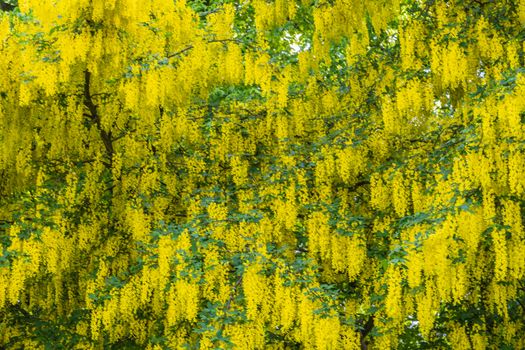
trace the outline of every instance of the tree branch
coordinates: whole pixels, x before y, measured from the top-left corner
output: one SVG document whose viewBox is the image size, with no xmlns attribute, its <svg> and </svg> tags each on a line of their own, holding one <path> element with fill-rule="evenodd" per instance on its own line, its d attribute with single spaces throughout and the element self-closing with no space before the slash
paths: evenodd
<svg viewBox="0 0 525 350">
<path fill-rule="evenodd" d="M 366 339 L 367 335 L 371 332 L 374 327 L 374 316 L 370 315 L 362 330 L 360 332 L 361 336 L 360 340 L 361 344 L 361 349 L 363 350 L 367 350 L 368 348 L 368 344 L 365 339 Z"/>
<path fill-rule="evenodd" d="M 224 312 L 228 311 L 235 296 L 236 290 L 242 282 L 242 274 L 237 280 L 234 286 L 233 285 L 233 290 L 230 296 L 230 297 L 225 305 L 223 312 L 224 310 Z"/>
<path fill-rule="evenodd" d="M 218 12 L 222 9 L 219 7 L 216 8 L 211 10 L 205 11 L 198 13 L 199 17 L 205 17 L 211 14 L 213 14 Z"/>
<path fill-rule="evenodd" d="M 166 58 L 172 58 L 180 55 L 194 48 L 194 44 L 191 44 L 186 47 L 180 50 L 167 55 Z M 232 39 L 212 39 L 205 42 L 207 43 L 223 43 L 232 42 L 239 43 L 239 39 L 230 38 Z"/>
<path fill-rule="evenodd" d="M 111 131 L 107 131 L 102 127 L 99 113 L 97 107 L 93 101 L 93 95 L 91 95 L 90 87 L 91 83 L 91 73 L 86 69 L 84 72 L 84 89 L 83 93 L 84 97 L 84 106 L 88 109 L 89 113 L 84 113 L 84 117 L 85 116 L 91 119 L 96 126 L 99 132 L 105 148 L 108 159 L 108 167 L 111 167 L 112 165 L 114 151 L 113 144 L 113 140 Z"/>
<path fill-rule="evenodd" d="M 14 10 L 16 7 L 15 5 L 5 1 L 0 1 L 0 10 L 5 12 L 9 12 Z"/>
</svg>

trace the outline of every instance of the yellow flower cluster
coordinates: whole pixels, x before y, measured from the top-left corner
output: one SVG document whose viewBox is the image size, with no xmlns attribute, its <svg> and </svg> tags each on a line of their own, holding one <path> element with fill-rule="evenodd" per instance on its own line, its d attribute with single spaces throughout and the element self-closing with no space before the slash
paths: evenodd
<svg viewBox="0 0 525 350">
<path fill-rule="evenodd" d="M 196 13 L 202 2 L 149 0 L 67 1 L 20 0 L 18 12 L 0 14 L 0 240 L 0 347 L 49 348 L 45 341 L 74 342 L 78 349 L 101 349 L 127 344 L 146 349 L 219 348 L 389 349 L 408 344 L 444 344 L 459 349 L 511 348 L 525 348 L 522 302 L 525 273 L 525 235 L 523 219 L 525 188 L 525 81 L 522 38 L 525 2 L 433 2 L 385 0 L 284 1 L 249 0 L 216 4 Z M 68 331 L 51 340 L 43 338 L 37 324 Z"/>
</svg>

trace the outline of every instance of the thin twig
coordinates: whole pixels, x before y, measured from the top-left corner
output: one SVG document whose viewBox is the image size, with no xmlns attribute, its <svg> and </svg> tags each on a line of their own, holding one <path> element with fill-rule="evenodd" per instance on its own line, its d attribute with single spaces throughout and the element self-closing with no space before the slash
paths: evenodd
<svg viewBox="0 0 525 350">
<path fill-rule="evenodd" d="M 173 53 L 167 55 L 166 57 L 168 58 L 172 58 L 180 55 L 194 48 L 194 44 L 191 44 L 186 47 L 180 50 Z M 237 39 L 232 38 L 228 39 L 212 39 L 205 42 L 207 43 L 223 43 L 232 42 L 239 43 L 241 42 Z"/>
<path fill-rule="evenodd" d="M 222 9 L 218 7 L 216 8 L 211 10 L 205 11 L 198 13 L 199 17 L 205 17 L 211 14 L 217 13 L 218 12 L 222 10 Z"/>
<path fill-rule="evenodd" d="M 231 294 L 225 306 L 223 311 L 226 312 L 228 311 L 235 296 L 237 287 L 242 283 L 242 279 L 243 277 L 241 274 L 237 280 L 234 286 Z"/>
</svg>

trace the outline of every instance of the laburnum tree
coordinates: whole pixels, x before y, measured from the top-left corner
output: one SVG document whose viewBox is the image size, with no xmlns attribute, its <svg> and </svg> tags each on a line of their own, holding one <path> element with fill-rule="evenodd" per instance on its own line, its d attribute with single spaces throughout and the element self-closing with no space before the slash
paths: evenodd
<svg viewBox="0 0 525 350">
<path fill-rule="evenodd" d="M 135 0 L 19 0 L 2 2 L 0 24 L 0 347 L 8 349 L 275 349 L 525 349 L 525 70 L 524 66 L 525 0 L 249 0 L 245 1 Z"/>
</svg>

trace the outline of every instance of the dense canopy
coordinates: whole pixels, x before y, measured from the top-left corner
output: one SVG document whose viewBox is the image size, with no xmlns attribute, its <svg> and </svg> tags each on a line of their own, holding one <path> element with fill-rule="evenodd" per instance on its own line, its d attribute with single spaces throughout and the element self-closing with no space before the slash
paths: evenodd
<svg viewBox="0 0 525 350">
<path fill-rule="evenodd" d="M 524 66 L 525 0 L 192 0 L 19 0 L 2 2 L 0 17 L 0 316 L 0 347 L 11 349 L 448 349 L 525 349 L 525 70 Z"/>
</svg>

